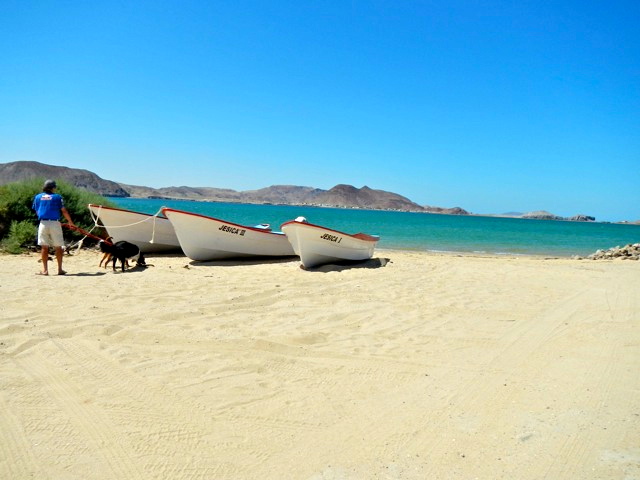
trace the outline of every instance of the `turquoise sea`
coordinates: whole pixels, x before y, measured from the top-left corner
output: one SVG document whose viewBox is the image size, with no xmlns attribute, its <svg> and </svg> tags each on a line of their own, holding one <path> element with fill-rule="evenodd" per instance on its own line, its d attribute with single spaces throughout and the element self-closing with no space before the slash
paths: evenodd
<svg viewBox="0 0 640 480">
<path fill-rule="evenodd" d="M 640 242 L 640 225 L 532 220 L 509 218 L 466 216 L 330 208 L 299 206 L 257 205 L 154 199 L 109 198 L 121 208 L 155 215 L 164 206 L 214 217 L 238 224 L 249 225 L 269 223 L 275 231 L 286 221 L 303 215 L 310 222 L 348 233 L 362 232 L 381 236 L 378 248 L 410 250 L 559 256 L 588 255 L 598 250 Z"/>
</svg>

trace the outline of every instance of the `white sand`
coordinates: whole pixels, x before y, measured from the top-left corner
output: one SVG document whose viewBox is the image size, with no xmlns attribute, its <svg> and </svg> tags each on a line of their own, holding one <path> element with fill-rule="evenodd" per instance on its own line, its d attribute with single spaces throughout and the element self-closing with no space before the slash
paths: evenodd
<svg viewBox="0 0 640 480">
<path fill-rule="evenodd" d="M 385 267 L 302 271 L 296 262 L 224 262 L 195 265 L 183 257 L 149 257 L 152 268 L 122 274 L 98 268 L 98 252 L 86 251 L 64 259 L 68 276 L 37 277 L 38 255 L 0 257 L 0 478 L 7 479 L 439 479 L 640 479 L 640 262 L 598 262 L 534 258 L 456 256 L 383 251 L 376 255 L 392 259 Z"/>
</svg>

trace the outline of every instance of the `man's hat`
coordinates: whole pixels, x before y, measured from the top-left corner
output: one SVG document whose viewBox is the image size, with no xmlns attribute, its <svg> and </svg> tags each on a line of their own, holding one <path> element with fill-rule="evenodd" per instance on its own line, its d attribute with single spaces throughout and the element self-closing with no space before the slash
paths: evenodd
<svg viewBox="0 0 640 480">
<path fill-rule="evenodd" d="M 45 181 L 43 188 L 45 190 L 56 188 L 57 188 L 56 182 L 53 180 L 50 179 Z"/>
</svg>

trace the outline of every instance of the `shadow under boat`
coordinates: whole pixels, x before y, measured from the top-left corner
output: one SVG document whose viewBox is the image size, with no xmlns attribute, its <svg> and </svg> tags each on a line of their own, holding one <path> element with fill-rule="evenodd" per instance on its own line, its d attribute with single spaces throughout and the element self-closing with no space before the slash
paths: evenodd
<svg viewBox="0 0 640 480">
<path fill-rule="evenodd" d="M 212 266 L 221 267 L 250 266 L 253 265 L 276 264 L 291 263 L 299 261 L 298 256 L 290 256 L 278 257 L 266 256 L 262 257 L 254 256 L 249 257 L 242 257 L 222 259 L 202 261 L 189 260 L 188 266 L 203 266 L 208 267 Z"/>
<path fill-rule="evenodd" d="M 352 261 L 344 260 L 309 268 L 299 264 L 299 257 L 295 256 L 288 257 L 252 257 L 250 258 L 244 257 L 205 261 L 189 261 L 186 267 L 192 266 L 197 267 L 201 266 L 208 267 L 230 267 L 275 264 L 298 263 L 300 268 L 305 271 L 326 273 L 331 272 L 338 272 L 353 269 L 373 269 L 382 268 L 392 261 L 388 258 L 373 258 L 361 261 Z"/>
<path fill-rule="evenodd" d="M 350 261 L 346 260 L 342 261 L 337 261 L 333 263 L 325 264 L 310 268 L 300 265 L 300 268 L 306 271 L 326 273 L 331 272 L 340 272 L 345 270 L 358 269 L 372 269 L 383 268 L 389 263 L 391 263 L 391 259 L 387 258 L 371 258 L 371 259 L 360 261 Z"/>
</svg>

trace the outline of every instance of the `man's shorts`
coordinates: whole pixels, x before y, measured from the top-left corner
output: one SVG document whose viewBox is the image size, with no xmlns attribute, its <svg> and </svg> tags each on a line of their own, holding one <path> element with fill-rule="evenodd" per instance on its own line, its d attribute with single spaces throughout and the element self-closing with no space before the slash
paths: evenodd
<svg viewBox="0 0 640 480">
<path fill-rule="evenodd" d="M 38 245 L 42 246 L 59 247 L 64 246 L 64 242 L 62 230 L 60 222 L 56 220 L 41 220 L 38 229 Z"/>
</svg>

